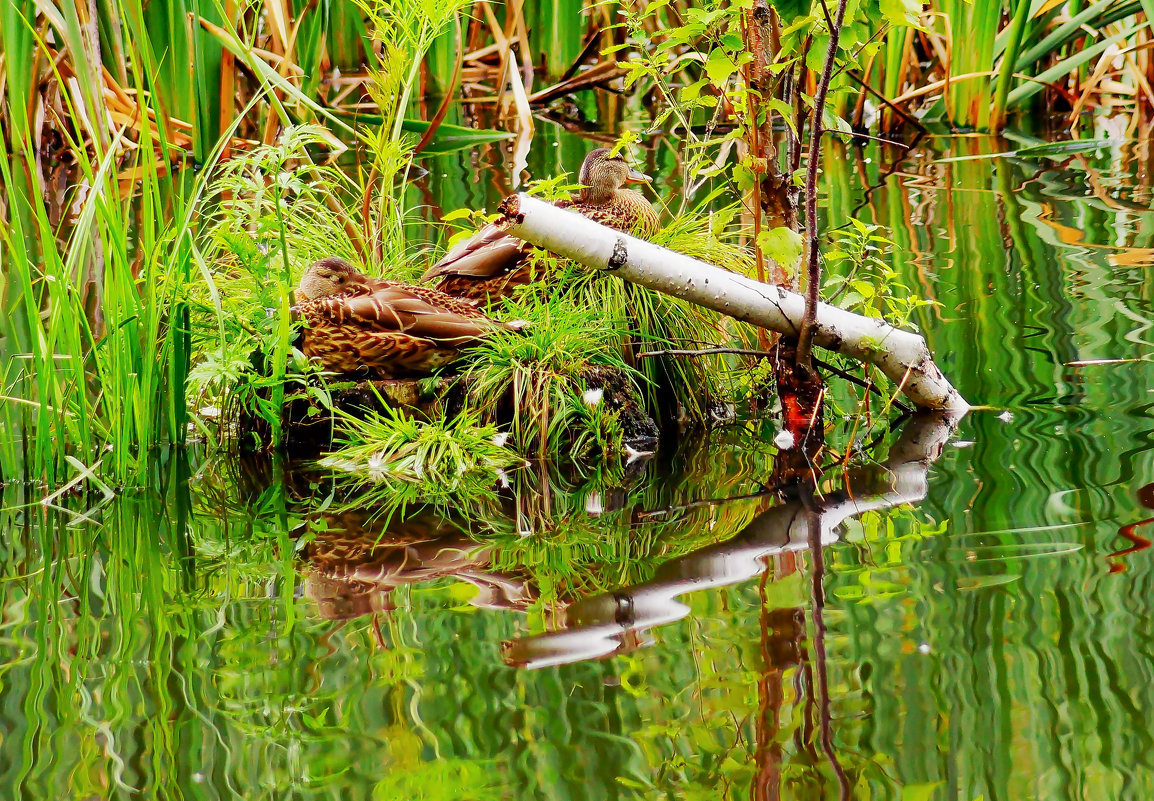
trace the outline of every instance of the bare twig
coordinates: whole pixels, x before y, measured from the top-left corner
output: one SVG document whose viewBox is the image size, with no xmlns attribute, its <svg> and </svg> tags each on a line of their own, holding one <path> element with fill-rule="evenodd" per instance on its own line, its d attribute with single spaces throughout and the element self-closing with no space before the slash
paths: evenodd
<svg viewBox="0 0 1154 801">
<path fill-rule="evenodd" d="M 887 400 L 890 404 L 895 406 L 904 414 L 911 414 L 914 410 L 902 402 L 888 396 L 874 383 L 864 380 L 825 361 L 815 357 L 811 357 L 815 365 L 832 374 L 861 387 Z"/>
<path fill-rule="evenodd" d="M 699 349 L 670 349 L 645 352 L 638 354 L 638 358 L 653 358 L 663 356 L 683 356 L 694 357 L 714 355 L 741 355 L 768 358 L 775 357 L 774 353 L 761 350 L 720 347 Z M 816 357 L 811 357 L 815 365 L 830 373 L 867 390 L 886 400 L 888 404 L 896 406 L 902 414 L 912 414 L 912 408 L 893 397 L 887 395 L 876 385 Z"/>
<path fill-rule="evenodd" d="M 825 594 L 823 583 L 825 572 L 824 557 L 822 541 L 822 517 L 811 495 L 804 495 L 808 528 L 809 548 L 812 560 L 811 603 L 816 681 L 815 694 L 819 712 L 819 729 L 822 748 L 839 784 L 839 798 L 846 801 L 851 798 L 849 780 L 834 747 L 826 645 Z M 840 7 L 844 10 L 845 0 L 841 0 Z"/>
<path fill-rule="evenodd" d="M 638 358 L 650 358 L 667 355 L 676 356 L 701 356 L 725 354 L 757 356 L 758 357 L 770 357 L 775 354 L 762 350 L 719 347 L 701 349 L 670 349 L 645 352 L 638 354 Z"/>
<path fill-rule="evenodd" d="M 908 151 L 913 149 L 913 145 L 877 136 L 870 135 L 855 130 L 853 133 L 847 135 L 852 139 L 862 139 L 875 141 L 887 145 L 901 148 Z"/>
<path fill-rule="evenodd" d="M 900 117 L 908 124 L 922 132 L 926 130 L 925 126 L 894 102 L 887 98 L 868 83 L 864 78 L 853 71 L 847 70 L 846 73 L 850 78 L 868 93 L 874 96 L 884 105 Z"/>
<path fill-rule="evenodd" d="M 558 84 L 563 83 L 574 77 L 577 73 L 581 66 L 591 54 L 597 50 L 597 45 L 603 29 L 599 26 L 595 26 L 590 33 L 584 46 L 578 55 L 567 69 L 558 79 Z"/>
</svg>

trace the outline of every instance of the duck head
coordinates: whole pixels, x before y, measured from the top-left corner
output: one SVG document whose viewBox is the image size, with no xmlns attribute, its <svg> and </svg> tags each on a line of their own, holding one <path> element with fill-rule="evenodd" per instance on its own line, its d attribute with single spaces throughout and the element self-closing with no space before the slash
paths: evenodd
<svg viewBox="0 0 1154 801">
<path fill-rule="evenodd" d="M 599 148 L 590 152 L 583 162 L 578 181 L 586 187 L 585 198 L 591 201 L 610 199 L 616 191 L 627 184 L 650 182 L 650 177 L 630 167 L 621 155 L 611 156 L 611 148 Z"/>
<path fill-rule="evenodd" d="M 313 300 L 324 297 L 354 292 L 365 285 L 366 278 L 346 261 L 337 257 L 327 257 L 312 264 L 302 276 L 297 293 L 300 300 Z"/>
</svg>

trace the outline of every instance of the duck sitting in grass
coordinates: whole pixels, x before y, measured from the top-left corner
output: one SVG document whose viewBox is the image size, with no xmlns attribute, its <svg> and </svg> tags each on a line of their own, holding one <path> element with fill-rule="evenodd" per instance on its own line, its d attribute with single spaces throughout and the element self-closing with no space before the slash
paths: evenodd
<svg viewBox="0 0 1154 801">
<path fill-rule="evenodd" d="M 533 270 L 530 261 L 532 246 L 507 231 L 508 221 L 501 220 L 484 227 L 473 236 L 458 245 L 423 275 L 425 280 L 439 278 L 438 288 L 445 293 L 462 298 L 480 301 L 502 297 L 533 280 Z M 590 151 L 584 161 L 578 178 L 583 187 L 571 201 L 559 201 L 556 205 L 574 210 L 604 225 L 645 238 L 652 236 L 658 230 L 659 222 L 655 209 L 639 191 L 623 188 L 628 184 L 648 182 L 649 177 L 631 168 L 620 155 L 612 155 L 609 147 Z"/>
<path fill-rule="evenodd" d="M 494 321 L 471 304 L 435 290 L 366 276 L 338 257 L 328 257 L 313 264 L 305 271 L 296 294 L 296 309 L 304 324 L 302 352 L 327 369 L 339 373 L 369 372 L 380 378 L 422 377 L 456 360 L 464 349 L 499 329 L 515 330 L 520 326 Z"/>
</svg>

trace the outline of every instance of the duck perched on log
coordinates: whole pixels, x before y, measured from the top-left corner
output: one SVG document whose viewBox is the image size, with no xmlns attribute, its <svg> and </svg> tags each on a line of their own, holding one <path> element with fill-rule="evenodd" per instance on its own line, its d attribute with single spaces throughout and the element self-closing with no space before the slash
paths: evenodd
<svg viewBox="0 0 1154 801">
<path fill-rule="evenodd" d="M 341 259 L 330 256 L 308 267 L 296 293 L 296 311 L 305 324 L 302 352 L 328 369 L 342 374 L 367 371 L 381 378 L 423 377 L 458 358 L 463 350 L 498 329 L 516 330 L 519 326 L 495 321 L 469 303 L 431 289 L 366 276 Z"/>
<path fill-rule="evenodd" d="M 459 298 L 482 301 L 508 295 L 512 290 L 534 280 L 529 257 L 533 246 L 507 232 L 507 222 L 502 220 L 487 225 L 476 234 L 458 245 L 423 275 L 425 280 L 439 278 L 438 289 Z M 571 201 L 559 201 L 556 205 L 576 211 L 604 225 L 645 238 L 652 236 L 659 227 L 657 212 L 639 191 L 623 188 L 628 184 L 649 182 L 649 177 L 631 168 L 620 155 L 611 155 L 610 148 L 600 148 L 589 152 L 584 161 L 578 178 L 583 187 Z"/>
</svg>

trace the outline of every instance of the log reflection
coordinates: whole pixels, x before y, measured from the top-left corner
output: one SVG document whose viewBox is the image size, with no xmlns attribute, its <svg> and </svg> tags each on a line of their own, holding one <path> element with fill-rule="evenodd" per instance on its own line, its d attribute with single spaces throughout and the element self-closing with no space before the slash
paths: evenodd
<svg viewBox="0 0 1154 801">
<path fill-rule="evenodd" d="M 925 497 L 927 470 L 939 456 L 958 418 L 944 413 L 914 416 L 907 424 L 885 464 L 849 470 L 839 482 L 843 488 L 813 498 L 799 488 L 783 493 L 783 502 L 759 515 L 737 537 L 663 564 L 650 581 L 574 602 L 566 611 L 564 629 L 509 641 L 502 647 L 505 661 L 515 667 L 538 668 L 596 658 L 634 649 L 650 642 L 649 629 L 685 618 L 690 609 L 676 599 L 685 593 L 744 582 L 765 572 L 768 558 L 808 548 L 810 539 L 806 505 L 811 506 L 817 519 L 817 540 L 822 547 L 838 540 L 838 528 L 846 519 L 866 512 L 918 501 Z"/>
</svg>

